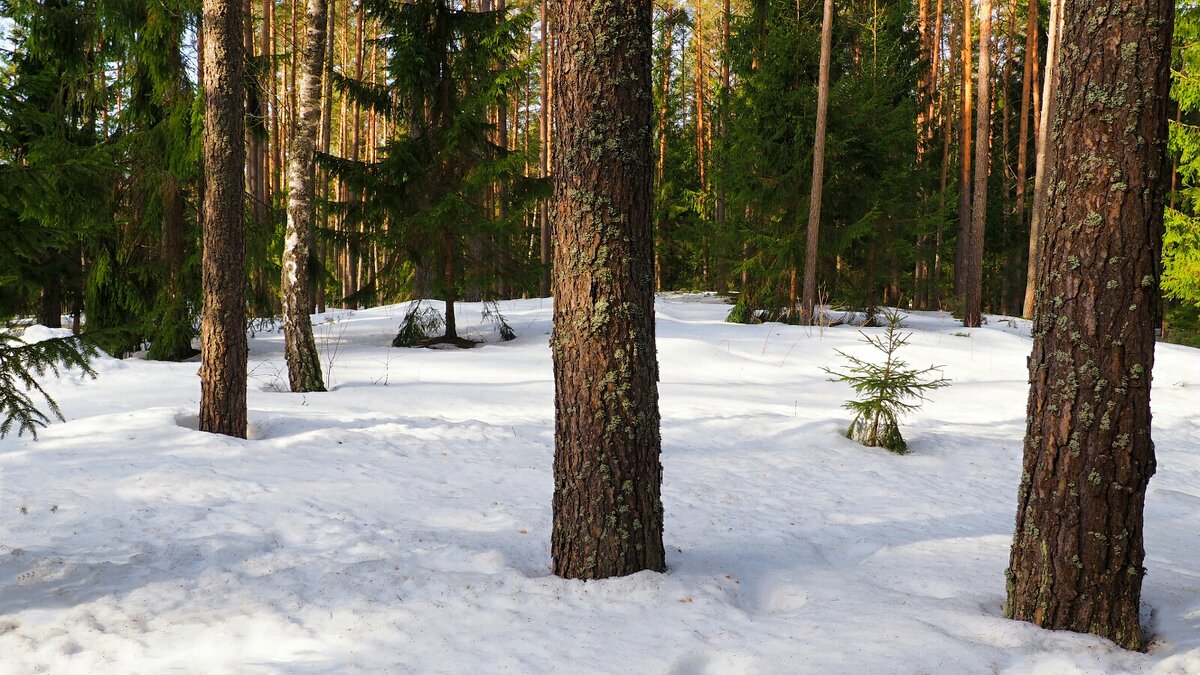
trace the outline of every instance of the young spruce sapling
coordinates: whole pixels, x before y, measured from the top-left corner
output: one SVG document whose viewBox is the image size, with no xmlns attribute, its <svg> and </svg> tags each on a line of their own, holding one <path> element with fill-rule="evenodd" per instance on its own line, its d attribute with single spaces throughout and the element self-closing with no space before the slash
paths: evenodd
<svg viewBox="0 0 1200 675">
<path fill-rule="evenodd" d="M 847 401 L 843 406 L 856 414 L 845 435 L 869 447 L 882 447 L 898 454 L 905 454 L 907 445 L 899 430 L 899 418 L 918 409 L 926 397 L 926 392 L 948 386 L 951 380 L 940 377 L 940 367 L 931 367 L 921 370 L 912 368 L 897 356 L 897 351 L 907 343 L 912 333 L 901 334 L 901 316 L 894 312 L 885 315 L 888 323 L 885 334 L 874 337 L 860 332 L 862 339 L 884 355 L 883 363 L 874 363 L 837 350 L 848 363 L 845 372 L 823 368 L 831 376 L 830 381 L 849 383 L 858 395 L 857 399 Z M 931 377 L 935 372 L 939 377 Z"/>
</svg>

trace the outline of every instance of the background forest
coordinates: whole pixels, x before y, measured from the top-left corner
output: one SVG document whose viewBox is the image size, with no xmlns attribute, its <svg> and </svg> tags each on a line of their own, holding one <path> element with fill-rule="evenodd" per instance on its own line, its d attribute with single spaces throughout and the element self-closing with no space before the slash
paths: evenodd
<svg viewBox="0 0 1200 675">
<path fill-rule="evenodd" d="M 310 257 L 312 310 L 365 307 L 415 298 L 473 301 L 548 295 L 551 221 L 545 202 L 552 154 L 546 102 L 554 96 L 554 29 L 539 2 L 333 0 L 329 4 L 324 93 L 318 139 L 316 244 Z M 3 0 L 0 72 L 0 316 L 34 315 L 51 327 L 72 316 L 116 355 L 148 347 L 151 358 L 173 360 L 192 356 L 199 301 L 200 138 L 202 111 L 197 84 L 198 3 L 191 0 Z M 814 271 L 819 303 L 869 310 L 886 305 L 967 312 L 968 286 L 977 285 L 983 312 L 1030 315 L 1027 275 L 1045 91 L 1039 66 L 1053 37 L 1053 7 L 1021 0 L 990 2 L 852 0 L 838 2 L 832 28 L 824 175 Z M 736 295 L 731 321 L 796 320 L 808 235 L 821 46 L 822 4 L 789 0 L 661 0 L 655 4 L 655 223 L 659 290 L 709 289 Z M 304 41 L 305 8 L 294 0 L 254 0 L 243 39 L 252 63 L 246 93 L 248 307 L 259 320 L 279 315 L 288 167 L 297 115 L 298 44 Z M 1200 179 L 1200 24 L 1189 2 L 1178 11 L 1172 146 L 1175 162 L 1165 255 L 1165 337 L 1194 344 L 1200 339 L 1200 227 L 1196 222 Z M 981 58 L 988 71 L 979 91 Z"/>
<path fill-rule="evenodd" d="M 753 672 L 795 669 L 935 672 L 1200 670 L 1195 533 L 1200 533 L 1196 350 L 1159 341 L 1200 342 L 1200 11 L 1172 0 L 451 0 L 0 0 L 0 512 L 0 648 L 29 670 L 110 671 L 122 664 L 239 663 L 323 671 L 341 663 L 473 671 Z"/>
</svg>

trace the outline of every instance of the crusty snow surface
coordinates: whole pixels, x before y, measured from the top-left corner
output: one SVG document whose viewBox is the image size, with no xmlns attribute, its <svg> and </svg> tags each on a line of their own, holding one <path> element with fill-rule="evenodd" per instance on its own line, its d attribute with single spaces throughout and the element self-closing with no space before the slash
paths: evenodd
<svg viewBox="0 0 1200 675">
<path fill-rule="evenodd" d="M 820 367 L 839 365 L 836 348 L 867 357 L 856 329 L 726 325 L 727 306 L 705 296 L 671 295 L 657 300 L 668 572 L 586 583 L 550 576 L 553 427 L 549 300 L 500 303 L 519 339 L 500 345 L 476 305 L 460 305 L 459 322 L 489 344 L 471 351 L 389 348 L 405 306 L 333 312 L 315 318 L 317 339 L 334 388 L 330 394 L 287 394 L 280 333 L 260 332 L 251 340 L 250 441 L 198 433 L 198 364 L 101 359 L 96 381 L 67 376 L 48 385 L 70 421 L 44 429 L 38 442 L 10 437 L 0 442 L 0 671 L 8 673 L 224 672 L 669 673 L 1200 673 L 1200 351 L 1160 344 L 1152 398 L 1159 463 L 1147 497 L 1144 614 L 1153 642 L 1147 654 L 1127 653 L 1096 637 L 1045 631 L 1002 618 L 1004 581 L 1020 468 L 1029 326 L 996 318 L 971 332 L 943 313 L 912 313 L 904 322 L 914 333 L 902 356 L 916 366 L 940 364 L 953 383 L 907 421 L 908 456 L 861 447 L 843 437 L 849 386 L 830 382 Z"/>
</svg>

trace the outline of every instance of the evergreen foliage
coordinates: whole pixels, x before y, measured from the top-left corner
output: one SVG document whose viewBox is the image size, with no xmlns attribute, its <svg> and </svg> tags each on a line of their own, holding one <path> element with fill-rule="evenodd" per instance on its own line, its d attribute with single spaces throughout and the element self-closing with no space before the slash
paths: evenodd
<svg viewBox="0 0 1200 675">
<path fill-rule="evenodd" d="M 494 301 L 489 301 L 484 303 L 482 312 L 484 320 L 490 322 L 500 338 L 501 342 L 509 342 L 517 338 L 515 331 L 507 321 L 499 307 L 498 303 Z"/>
<path fill-rule="evenodd" d="M 914 369 L 897 356 L 897 352 L 906 345 L 911 334 L 900 334 L 901 318 L 898 313 L 886 314 L 887 326 L 883 335 L 873 336 L 861 333 L 863 341 L 881 353 L 884 357 L 881 364 L 855 357 L 838 349 L 838 353 L 849 363 L 844 371 L 825 369 L 831 376 L 830 381 L 849 383 L 860 397 L 843 405 L 855 415 L 846 433 L 847 437 L 857 441 L 868 447 L 882 447 L 898 454 L 907 453 L 907 444 L 899 430 L 899 418 L 917 410 L 925 399 L 926 392 L 947 386 L 952 382 L 944 378 L 930 376 L 941 371 L 938 367 Z"/>
<path fill-rule="evenodd" d="M 101 145 L 98 130 L 100 108 L 94 85 L 97 19 L 86 3 L 70 0 L 55 0 L 43 3 L 18 0 L 0 3 L 0 13 L 11 18 L 13 51 L 0 54 L 0 166 L 0 226 L 5 235 L 6 271 L 18 282 L 5 291 L 0 313 L 37 313 L 47 325 L 59 325 L 64 300 L 80 301 L 83 279 L 79 262 L 81 249 L 111 222 L 111 185 L 116 172 L 116 159 L 109 148 Z"/>
<path fill-rule="evenodd" d="M 198 4 L 192 0 L 138 0 L 115 5 L 109 19 L 110 29 L 126 37 L 129 62 L 116 85 L 129 87 L 129 96 L 118 117 L 119 133 L 115 141 L 126 169 L 117 188 L 120 195 L 115 226 L 97 244 L 92 276 L 89 280 L 89 330 L 95 331 L 115 327 L 124 329 L 125 344 L 105 345 L 107 351 L 126 354 L 148 340 L 150 359 L 181 360 L 197 353 L 191 348 L 199 299 L 199 224 L 194 206 L 196 182 L 199 176 L 199 137 L 203 130 L 194 115 L 197 103 L 196 88 L 189 80 L 183 50 L 189 19 Z"/>
<path fill-rule="evenodd" d="M 37 429 L 51 422 L 50 415 L 62 421 L 63 415 L 57 404 L 45 390 L 38 379 L 50 374 L 57 376 L 63 369 L 78 368 L 87 376 L 94 377 L 95 373 L 88 363 L 94 352 L 91 347 L 75 337 L 58 338 L 27 344 L 14 334 L 0 328 L 0 439 L 9 434 L 15 425 L 19 437 L 28 431 L 35 440 Z M 49 414 L 41 409 L 35 397 L 40 398 Z"/>
<path fill-rule="evenodd" d="M 1167 210 L 1164 242 L 1162 287 L 1166 297 L 1191 305 L 1200 306 L 1200 124 L 1200 12 L 1200 8 L 1186 7 L 1178 10 L 1175 31 L 1177 43 L 1173 73 L 1172 97 L 1177 105 L 1178 118 L 1170 123 L 1170 148 L 1175 157 L 1180 184 L 1171 199 L 1172 207 Z"/>
<path fill-rule="evenodd" d="M 6 38 L 0 63 L 0 315 L 35 315 L 52 326 L 62 315 L 79 315 L 106 351 L 124 355 L 147 347 L 149 358 L 182 359 L 192 356 L 199 299 L 200 93 L 193 76 L 199 0 L 0 0 Z M 322 122 L 329 152 L 320 158 L 319 246 L 310 260 L 320 309 L 330 300 L 360 305 L 424 298 L 482 301 L 537 293 L 540 271 L 538 205 L 549 193 L 539 167 L 542 82 L 554 78 L 539 72 L 541 28 L 529 3 L 490 4 L 445 0 L 366 0 L 339 5 L 330 60 L 335 88 Z M 820 3 L 797 4 L 791 0 L 731 0 L 727 18 L 722 0 L 667 0 L 655 3 L 654 118 L 656 284 L 659 290 L 737 290 L 731 321 L 794 321 L 795 279 L 803 262 L 819 58 Z M 831 304 L 865 310 L 908 303 L 920 310 L 951 306 L 959 155 L 958 8 L 943 6 L 940 62 L 931 138 L 920 140 L 916 123 L 926 111 L 919 86 L 930 65 L 920 50 L 918 4 L 909 0 L 847 0 L 836 4 L 825 183 L 817 271 L 819 294 Z M 254 6 L 247 36 L 254 44 L 247 98 L 250 143 L 267 146 L 270 158 L 246 168 L 271 184 L 263 205 L 255 193 L 247 210 L 248 303 L 258 317 L 277 312 L 288 140 L 294 109 L 289 25 L 304 22 L 287 2 Z M 1018 308 L 1029 238 L 1025 214 L 1013 213 L 1016 153 L 1027 3 L 997 6 L 993 125 L 984 266 L 984 305 L 1000 314 Z M 1179 171 L 1163 250 L 1166 330 L 1179 340 L 1200 312 L 1200 236 L 1195 188 L 1200 169 L 1200 74 L 1196 9 L 1184 2 L 1178 10 L 1173 97 L 1182 112 L 1170 131 Z M 1032 175 L 1033 139 L 1027 138 L 1027 179 Z"/>
<path fill-rule="evenodd" d="M 839 3 L 834 26 L 833 60 L 818 280 L 834 301 L 868 309 L 885 302 L 898 303 L 903 288 L 910 291 L 916 241 L 949 217 L 938 200 L 929 197 L 933 163 L 918 164 L 916 156 L 915 99 L 911 85 L 919 65 L 916 34 L 910 27 L 911 4 L 902 2 Z M 752 2 L 749 15 L 734 22 L 730 61 L 739 86 L 722 96 L 730 128 L 718 146 L 723 157 L 714 170 L 715 190 L 725 190 L 728 226 L 719 244 L 719 255 L 738 261 L 731 270 L 747 279 L 730 320 L 790 320 L 794 293 L 792 272 L 803 265 L 807 213 L 811 175 L 821 15 L 819 2 L 798 13 L 796 4 L 785 0 Z"/>
<path fill-rule="evenodd" d="M 367 10 L 382 26 L 380 44 L 387 49 L 386 83 L 381 86 L 335 74 L 335 84 L 356 103 L 391 118 L 401 132 L 378 149 L 380 159 L 375 163 L 327 157 L 323 160 L 349 188 L 350 198 L 337 205 L 351 246 L 361 247 L 373 240 L 395 254 L 378 277 L 364 286 L 378 298 L 402 293 L 446 298 L 448 315 L 455 300 L 495 297 L 493 286 L 500 277 L 521 288 L 536 288 L 538 270 L 529 264 L 521 265 L 515 247 L 521 245 L 520 229 L 533 200 L 545 193 L 544 181 L 524 176 L 529 156 L 501 145 L 488 112 L 508 104 L 531 64 L 517 59 L 518 48 L 532 21 L 528 12 L 471 12 L 447 0 L 416 0 L 404 3 L 367 0 Z"/>
<path fill-rule="evenodd" d="M 194 262 L 198 234 L 191 194 L 197 175 L 193 123 L 196 99 L 183 54 L 183 41 L 195 8 L 190 0 L 134 0 L 118 3 L 6 0 L 0 11 L 12 20 L 13 51 L 0 55 L 0 178 L 0 232 L 4 232 L 11 280 L 0 297 L 0 313 L 38 315 L 42 322 L 54 327 L 65 310 L 85 319 L 99 346 L 116 355 L 127 354 L 150 341 L 152 358 L 183 358 L 190 355 L 199 275 Z"/>
<path fill-rule="evenodd" d="M 1162 287 L 1167 297 L 1185 302 L 1200 307 L 1200 219 L 1170 209 L 1167 215 L 1164 242 Z"/>
<path fill-rule="evenodd" d="M 434 338 L 444 325 L 441 315 L 437 310 L 431 307 L 422 299 L 411 304 L 402 321 L 398 331 L 392 342 L 392 346 L 401 348 L 422 346 Z"/>
</svg>

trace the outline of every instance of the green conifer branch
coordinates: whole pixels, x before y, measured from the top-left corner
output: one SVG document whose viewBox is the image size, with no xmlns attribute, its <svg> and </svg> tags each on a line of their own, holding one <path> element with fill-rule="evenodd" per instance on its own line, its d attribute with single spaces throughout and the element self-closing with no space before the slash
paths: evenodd
<svg viewBox="0 0 1200 675">
<path fill-rule="evenodd" d="M 0 438 L 7 436 L 15 426 L 19 437 L 27 432 L 36 440 L 37 429 L 50 423 L 52 416 L 60 421 L 64 419 L 60 408 L 44 388 L 40 380 L 48 375 L 58 376 L 64 370 L 79 368 L 85 376 L 94 378 L 96 374 L 89 362 L 96 349 L 79 337 L 63 337 L 27 344 L 14 334 L 0 328 Z M 40 397 L 45 407 L 45 412 L 37 404 L 35 397 Z"/>
</svg>

